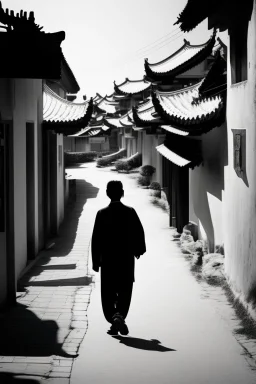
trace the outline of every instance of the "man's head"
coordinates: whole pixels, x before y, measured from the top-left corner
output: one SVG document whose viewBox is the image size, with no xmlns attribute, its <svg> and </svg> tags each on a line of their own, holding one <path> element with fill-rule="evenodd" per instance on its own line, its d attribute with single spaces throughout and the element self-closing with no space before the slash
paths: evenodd
<svg viewBox="0 0 256 384">
<path fill-rule="evenodd" d="M 108 182 L 106 191 L 107 195 L 111 200 L 112 201 L 120 201 L 121 197 L 123 197 L 124 193 L 123 188 L 121 181 L 111 180 L 113 181 Z"/>
</svg>

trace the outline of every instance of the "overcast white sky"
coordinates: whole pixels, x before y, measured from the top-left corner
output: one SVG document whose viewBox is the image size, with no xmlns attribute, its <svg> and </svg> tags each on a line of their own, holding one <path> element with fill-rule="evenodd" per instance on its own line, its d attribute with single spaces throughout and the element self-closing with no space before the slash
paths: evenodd
<svg viewBox="0 0 256 384">
<path fill-rule="evenodd" d="M 141 79 L 144 74 L 144 57 L 148 58 L 150 62 L 158 61 L 168 56 L 182 45 L 184 37 L 193 44 L 203 43 L 208 39 L 212 32 L 207 30 L 207 22 L 201 23 L 194 31 L 185 34 L 181 33 L 178 27 L 173 25 L 178 15 L 183 9 L 188 0 L 68 0 L 2 0 L 2 6 L 18 12 L 22 9 L 27 12 L 34 11 L 36 23 L 42 26 L 45 32 L 65 31 L 66 38 L 62 45 L 63 52 L 81 88 L 80 95 L 85 94 L 89 97 L 94 96 L 97 92 L 103 95 L 113 93 L 113 80 L 118 84 L 124 81 L 126 77 L 133 80 Z M 220 35 L 225 41 L 225 36 Z"/>
</svg>

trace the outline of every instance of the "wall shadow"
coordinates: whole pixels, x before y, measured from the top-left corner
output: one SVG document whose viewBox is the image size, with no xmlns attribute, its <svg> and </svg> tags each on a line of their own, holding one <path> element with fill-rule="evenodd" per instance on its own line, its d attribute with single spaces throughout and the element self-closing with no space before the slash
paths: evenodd
<svg viewBox="0 0 256 384">
<path fill-rule="evenodd" d="M 71 264 L 47 265 L 53 257 L 65 257 L 70 253 L 74 246 L 77 234 L 79 220 L 87 200 L 92 198 L 96 198 L 98 194 L 99 188 L 94 187 L 91 183 L 78 179 L 80 180 L 76 180 L 76 196 L 75 201 L 71 202 L 66 206 L 65 213 L 65 217 L 60 227 L 58 236 L 54 239 L 54 243 L 53 247 L 47 250 L 46 249 L 42 250 L 39 254 L 40 257 L 35 264 L 19 281 L 19 288 L 28 285 L 48 286 L 65 285 L 75 285 L 75 279 L 71 279 L 70 283 L 67 279 L 53 281 L 39 282 L 36 284 L 29 283 L 29 281 L 32 277 L 39 276 L 44 270 L 51 269 L 75 269 L 77 265 Z M 90 284 L 89 280 L 77 280 L 77 285 Z"/>
<path fill-rule="evenodd" d="M 0 383 L 5 384 L 40 384 L 40 381 L 38 380 L 33 379 L 25 377 L 21 377 L 24 375 L 22 374 L 14 374 L 10 372 L 0 372 Z M 15 377 L 18 376 L 20 377 Z"/>
<path fill-rule="evenodd" d="M 114 338 L 118 340 L 122 344 L 126 345 L 126 346 L 138 349 L 152 351 L 164 352 L 173 351 L 177 351 L 174 349 L 168 348 L 164 346 L 162 346 L 160 341 L 155 339 L 148 340 L 134 337 L 112 336 Z"/>
<path fill-rule="evenodd" d="M 18 291 L 20 292 L 24 291 L 27 286 L 40 286 L 44 287 L 65 286 L 87 286 L 91 284 L 92 282 L 92 277 L 90 276 L 84 276 L 82 277 L 75 278 L 59 279 L 50 280 L 36 281 L 29 281 L 29 277 L 27 281 L 26 282 L 25 278 L 22 280 L 18 287 Z"/>
<path fill-rule="evenodd" d="M 41 320 L 23 304 L 18 304 L 5 312 L 3 317 L 0 318 L 0 356 L 46 356 L 57 355 L 62 357 L 73 358 L 78 356 L 76 355 L 71 355 L 65 352 L 62 347 L 62 344 L 58 342 L 57 336 L 59 328 L 56 322 L 52 320 Z"/>
</svg>

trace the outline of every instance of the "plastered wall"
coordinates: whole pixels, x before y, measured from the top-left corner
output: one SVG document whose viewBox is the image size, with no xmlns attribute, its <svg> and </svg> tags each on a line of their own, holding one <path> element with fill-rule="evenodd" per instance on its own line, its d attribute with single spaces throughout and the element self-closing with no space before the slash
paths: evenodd
<svg viewBox="0 0 256 384">
<path fill-rule="evenodd" d="M 255 2 L 252 17 L 249 23 L 248 34 L 248 80 L 239 84 L 231 85 L 231 73 L 230 62 L 228 59 L 228 93 L 227 110 L 228 132 L 228 164 L 225 169 L 224 218 L 225 250 L 225 267 L 226 273 L 235 291 L 248 299 L 256 284 L 256 238 L 255 234 L 256 222 L 256 190 L 255 185 L 256 179 L 255 175 L 256 155 L 256 81 L 255 77 L 256 59 L 255 38 L 256 34 L 255 27 Z M 233 136 L 232 129 L 246 129 L 246 149 L 245 153 L 246 165 L 244 180 L 236 175 L 233 165 Z"/>
<path fill-rule="evenodd" d="M 223 244 L 223 213 L 222 194 L 224 187 L 224 168 L 227 163 L 227 130 L 226 123 L 221 126 L 213 129 L 200 137 L 202 146 L 203 164 L 190 170 L 189 184 L 190 200 L 190 214 L 189 219 L 199 224 L 199 235 L 202 239 L 206 236 L 208 243 L 209 251 L 214 253 L 215 246 Z"/>
</svg>

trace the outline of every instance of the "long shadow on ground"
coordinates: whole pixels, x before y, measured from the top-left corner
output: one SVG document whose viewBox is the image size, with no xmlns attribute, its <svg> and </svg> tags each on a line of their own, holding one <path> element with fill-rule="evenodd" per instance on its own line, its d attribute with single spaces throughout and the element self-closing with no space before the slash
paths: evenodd
<svg viewBox="0 0 256 384">
<path fill-rule="evenodd" d="M 23 286 L 34 285 L 39 286 L 44 284 L 30 283 L 30 278 L 41 275 L 46 270 L 53 269 L 57 270 L 70 269 L 76 269 L 76 264 L 65 264 L 47 265 L 52 258 L 63 257 L 69 255 L 74 245 L 76 239 L 79 220 L 87 200 L 91 198 L 96 198 L 99 190 L 91 184 L 83 180 L 76 180 L 76 200 L 68 206 L 65 212 L 65 218 L 60 227 L 58 236 L 54 240 L 55 244 L 51 249 L 42 251 L 43 255 L 39 259 L 34 267 L 20 279 L 18 288 L 21 292 Z M 74 283 L 66 281 L 66 283 L 61 280 L 55 283 L 51 281 L 46 282 L 45 286 L 70 285 L 75 285 L 75 280 Z M 79 282 L 79 280 L 77 285 L 82 285 L 84 282 Z M 86 285 L 91 282 L 85 282 Z"/>
<path fill-rule="evenodd" d="M 164 346 L 162 346 L 160 341 L 155 339 L 148 340 L 139 338 L 132 337 L 114 336 L 112 337 L 120 341 L 120 343 L 133 348 L 151 351 L 165 352 L 170 351 L 177 351 L 174 349 L 168 348 Z"/>
<path fill-rule="evenodd" d="M 48 356 L 55 355 L 72 358 L 78 355 L 71 355 L 67 353 L 62 349 L 62 345 L 57 340 L 58 326 L 56 322 L 52 320 L 41 320 L 23 304 L 18 304 L 6 311 L 0 319 L 0 356 Z"/>
<path fill-rule="evenodd" d="M 8 372 L 0 372 L 0 383 L 5 384 L 40 384 L 40 381 L 34 379 L 22 377 L 16 377 L 15 374 Z M 22 376 L 19 374 L 17 376 L 18 376 Z"/>
</svg>

